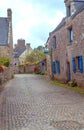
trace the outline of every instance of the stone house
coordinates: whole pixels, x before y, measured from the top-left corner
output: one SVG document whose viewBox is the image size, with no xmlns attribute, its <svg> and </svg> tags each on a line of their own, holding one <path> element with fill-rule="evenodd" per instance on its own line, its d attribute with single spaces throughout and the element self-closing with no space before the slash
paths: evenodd
<svg viewBox="0 0 84 130">
<path fill-rule="evenodd" d="M 59 25 L 51 32 L 50 31 L 49 37 L 46 44 L 50 50 L 50 57 L 48 54 L 47 59 L 47 75 L 51 75 L 55 77 L 53 78 L 60 80 L 64 82 L 67 82 L 75 80 L 78 84 L 84 86 L 84 1 L 74 0 L 65 0 L 64 3 L 65 1 L 66 10 L 66 14 L 65 18 L 63 18 Z"/>
<path fill-rule="evenodd" d="M 13 42 L 12 27 L 12 11 L 13 10 L 9 9 L 7 11 L 7 17 L 0 17 L 0 58 L 4 57 L 8 57 L 10 60 L 10 67 L 9 65 L 10 71 L 9 75 L 10 77 L 12 73 L 13 75 L 12 67 L 13 69 Z"/>
<path fill-rule="evenodd" d="M 31 53 L 33 49 L 31 48 L 30 43 L 26 43 L 26 46 L 25 44 L 25 40 L 23 39 L 18 39 L 16 46 L 15 44 L 14 53 L 14 64 L 13 62 L 14 66 L 14 73 L 18 73 L 19 71 L 19 64 L 24 64 L 26 59 L 26 56 Z"/>
<path fill-rule="evenodd" d="M 7 17 L 0 17 L 0 57 L 2 57 L 6 56 L 10 58 L 12 61 L 13 53 L 13 42 L 12 27 L 12 13 L 11 9 L 8 9 L 7 12 Z"/>
<path fill-rule="evenodd" d="M 25 62 L 26 60 L 26 56 L 30 54 L 33 50 L 28 42 L 26 45 L 25 51 L 24 49 L 23 53 L 19 56 L 19 60 L 20 64 Z"/>
<path fill-rule="evenodd" d="M 21 38 L 22 39 L 18 39 L 17 42 L 17 44 L 15 44 L 14 51 L 15 52 L 16 52 L 22 48 L 26 47 L 25 46 L 25 40 Z"/>
</svg>

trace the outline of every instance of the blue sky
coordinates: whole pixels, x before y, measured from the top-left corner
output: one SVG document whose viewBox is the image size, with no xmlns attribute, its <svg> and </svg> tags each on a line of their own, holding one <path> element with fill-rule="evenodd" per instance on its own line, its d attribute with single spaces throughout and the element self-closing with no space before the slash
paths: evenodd
<svg viewBox="0 0 84 130">
<path fill-rule="evenodd" d="M 40 45 L 44 45 L 46 42 L 50 32 L 56 27 L 65 15 L 65 7 L 64 0 L 13 0 L 15 1 L 9 0 L 2 0 L 4 1 L 0 1 L 0 17 L 8 16 L 7 15 L 7 9 L 11 7 L 13 15 L 12 13 L 13 19 L 12 17 L 13 23 L 13 40 L 14 44 L 18 42 L 16 41 L 21 38 L 24 39 L 25 39 L 26 43 L 30 43 L 32 48 L 34 48 Z"/>
</svg>

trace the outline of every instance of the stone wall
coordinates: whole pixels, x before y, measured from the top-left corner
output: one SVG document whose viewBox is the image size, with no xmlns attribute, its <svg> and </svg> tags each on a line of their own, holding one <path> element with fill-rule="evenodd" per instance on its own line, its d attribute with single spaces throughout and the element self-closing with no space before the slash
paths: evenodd
<svg viewBox="0 0 84 130">
<path fill-rule="evenodd" d="M 8 57 L 10 60 L 10 66 L 9 67 L 5 69 L 3 73 L 0 73 L 0 79 L 1 83 L 3 83 L 8 80 L 11 79 L 11 78 L 13 74 L 13 39 L 12 26 L 12 11 L 13 10 L 9 9 L 7 11 L 7 17 L 9 24 L 8 35 L 8 39 L 7 44 L 8 42 L 7 46 L 2 45 L 4 46 L 0 46 L 0 57 Z"/>
<path fill-rule="evenodd" d="M 34 72 L 34 69 L 35 65 L 27 66 L 26 64 L 25 68 L 25 72 L 29 73 Z"/>
<path fill-rule="evenodd" d="M 66 42 L 67 35 L 67 31 L 64 25 L 63 27 L 56 32 L 52 34 L 52 38 L 55 34 L 56 38 L 57 46 L 56 48 L 53 48 L 53 61 L 60 61 L 60 66 L 61 70 L 60 68 L 60 74 L 56 73 L 56 75 L 54 75 L 55 78 L 59 80 L 65 80 L 63 81 L 67 80 L 66 69 L 66 52 L 67 54 L 66 49 L 67 44 L 66 46 L 67 43 Z"/>
<path fill-rule="evenodd" d="M 10 57 L 9 48 L 10 47 L 4 46 L 0 46 L 0 57 Z"/>
<path fill-rule="evenodd" d="M 71 46 L 69 48 L 71 49 L 69 49 L 71 53 L 71 57 L 76 57 L 82 55 L 83 59 L 83 73 L 81 73 L 78 71 L 75 73 L 71 72 L 72 80 L 75 79 L 78 84 L 82 86 L 84 86 L 84 11 L 83 11 L 77 15 L 73 20 L 72 24 L 73 30 L 73 36 L 74 40 Z M 72 64 L 70 59 L 71 67 L 72 70 Z"/>
<path fill-rule="evenodd" d="M 46 74 L 48 77 L 49 79 L 51 75 L 51 60 L 50 55 L 47 55 L 46 58 L 46 62 L 47 62 L 46 66 L 47 70 L 46 68 Z"/>
<path fill-rule="evenodd" d="M 66 24 L 59 29 L 51 33 L 51 35 L 49 37 L 48 44 L 51 44 L 53 47 L 52 42 L 53 44 L 52 40 L 53 42 L 53 37 L 56 36 L 56 48 L 53 48 L 52 50 L 52 54 L 53 56 L 52 61 L 58 61 L 56 60 L 60 61 L 60 74 L 56 73 L 57 74 L 54 74 L 55 79 L 61 80 L 65 82 L 69 81 L 68 80 L 68 70 L 67 63 L 71 64 L 70 65 L 70 77 L 73 82 L 74 78 L 78 84 L 82 86 L 84 86 L 84 11 L 82 11 L 73 18 L 69 18 L 68 21 L 66 18 Z M 73 73 L 72 66 L 72 57 L 76 57 L 79 56 L 82 55 L 83 59 L 83 73 L 81 73 L 78 71 L 75 73 Z M 69 38 L 69 28 L 72 27 L 73 33 L 73 39 L 72 43 L 70 43 Z M 49 58 L 46 59 L 48 59 L 47 62 L 48 65 L 47 74 L 50 75 L 51 66 L 49 62 L 50 62 Z"/>
<path fill-rule="evenodd" d="M 19 73 L 30 73 L 34 72 L 34 69 L 35 65 L 29 65 L 31 66 L 28 65 L 24 65 L 26 66 L 19 67 Z"/>
<path fill-rule="evenodd" d="M 5 67 L 4 72 L 0 73 L 0 84 L 2 84 L 11 79 L 13 75 L 12 76 L 11 69 L 12 68 L 6 68 Z"/>
</svg>

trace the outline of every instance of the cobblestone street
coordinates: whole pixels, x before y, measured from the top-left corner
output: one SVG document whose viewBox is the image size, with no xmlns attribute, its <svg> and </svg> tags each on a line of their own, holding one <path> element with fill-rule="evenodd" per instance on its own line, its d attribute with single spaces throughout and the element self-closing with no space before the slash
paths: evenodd
<svg viewBox="0 0 84 130">
<path fill-rule="evenodd" d="M 1 91 L 0 100 L 0 130 L 84 130 L 84 95 L 79 95 L 81 94 L 76 93 L 64 88 L 59 87 L 52 85 L 42 78 L 41 76 L 37 75 L 30 75 L 24 74 L 22 75 L 15 75 L 15 78 L 7 83 L 4 91 L 2 93 Z"/>
</svg>

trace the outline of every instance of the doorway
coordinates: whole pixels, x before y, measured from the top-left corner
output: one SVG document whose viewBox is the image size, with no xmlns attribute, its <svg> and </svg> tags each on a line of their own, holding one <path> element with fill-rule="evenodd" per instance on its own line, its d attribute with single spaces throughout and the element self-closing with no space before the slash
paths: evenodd
<svg viewBox="0 0 84 130">
<path fill-rule="evenodd" d="M 70 66 L 70 62 L 67 62 L 67 78 L 69 82 L 71 79 Z"/>
</svg>

